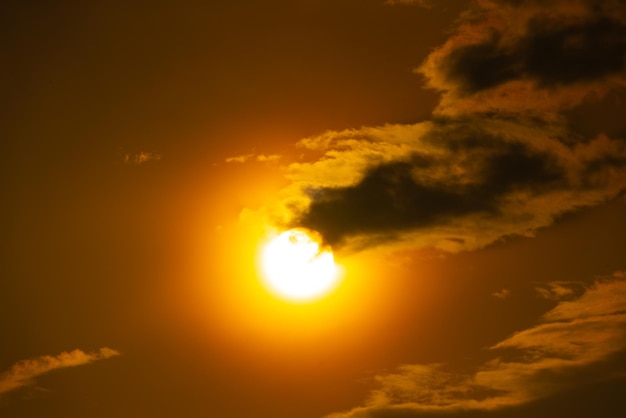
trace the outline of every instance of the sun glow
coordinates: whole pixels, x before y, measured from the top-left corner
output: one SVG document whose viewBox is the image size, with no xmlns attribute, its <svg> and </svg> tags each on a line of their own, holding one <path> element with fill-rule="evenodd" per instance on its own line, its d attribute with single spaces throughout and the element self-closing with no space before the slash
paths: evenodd
<svg viewBox="0 0 626 418">
<path fill-rule="evenodd" d="M 261 255 L 261 260 L 265 281 L 269 288 L 281 297 L 297 301 L 307 301 L 321 297 L 331 291 L 338 282 L 338 270 L 331 250 L 322 248 L 318 237 L 312 232 L 297 229 L 293 229 L 282 233 L 265 245 Z"/>
</svg>

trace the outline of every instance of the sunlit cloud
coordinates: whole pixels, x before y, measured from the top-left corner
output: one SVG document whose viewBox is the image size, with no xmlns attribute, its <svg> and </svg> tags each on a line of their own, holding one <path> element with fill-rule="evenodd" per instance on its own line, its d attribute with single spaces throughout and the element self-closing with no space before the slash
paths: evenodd
<svg viewBox="0 0 626 418">
<path fill-rule="evenodd" d="M 154 152 L 146 152 L 142 151 L 137 153 L 128 153 L 124 155 L 124 163 L 126 164 L 139 165 L 151 161 L 157 161 L 161 160 L 162 156 L 161 154 Z"/>
<path fill-rule="evenodd" d="M 250 158 L 252 158 L 254 154 L 242 154 L 244 155 L 240 155 L 226 158 L 224 162 L 231 163 L 243 163 L 247 162 Z"/>
<path fill-rule="evenodd" d="M 244 154 L 236 156 L 226 158 L 225 161 L 227 163 L 245 163 L 249 161 L 254 161 L 262 163 L 266 163 L 270 164 L 277 163 L 281 159 L 281 155 L 277 154 L 259 154 L 251 153 L 249 154 Z"/>
<path fill-rule="evenodd" d="M 448 40 L 430 54 L 416 71 L 425 77 L 427 86 L 442 93 L 431 120 L 411 125 L 390 125 L 327 133 L 301 141 L 300 146 L 324 153 L 321 159 L 289 167 L 292 183 L 283 211 L 292 213 L 291 224 L 318 230 L 331 245 L 361 248 L 390 243 L 455 251 L 480 248 L 513 235 L 531 236 L 540 228 L 550 225 L 562 214 L 606 202 L 626 191 L 626 141 L 599 133 L 589 138 L 573 130 L 565 112 L 587 101 L 597 100 L 626 85 L 626 7 L 622 1 L 537 1 L 479 0 L 463 15 Z M 608 360 L 626 351 L 626 276 L 621 271 L 586 288 L 563 281 L 535 287 L 538 295 L 558 303 L 536 325 L 516 333 L 488 348 L 494 357 L 472 371 L 460 373 L 443 365 L 407 364 L 375 378 L 377 386 L 363 406 L 331 417 L 342 418 L 397 416 L 425 416 L 462 411 L 490 411 L 520 406 L 587 383 L 625 376 L 626 370 L 606 368 Z M 509 294 L 505 289 L 492 294 L 503 299 Z"/>
<path fill-rule="evenodd" d="M 72 367 L 88 364 L 98 360 L 106 359 L 120 355 L 118 351 L 105 347 L 95 352 L 87 353 L 78 349 L 68 352 L 62 352 L 61 354 L 54 356 L 47 355 L 27 360 L 23 360 L 16 363 L 7 371 L 0 376 L 0 395 L 25 386 L 33 384 L 37 377 L 57 369 Z"/>
<path fill-rule="evenodd" d="M 578 282 L 569 282 L 557 281 L 555 282 L 551 282 L 539 285 L 535 287 L 535 291 L 541 298 L 551 300 L 562 300 L 571 298 L 582 291 L 582 283 Z"/>
<path fill-rule="evenodd" d="M 587 383 L 622 377 L 626 371 L 614 367 L 608 374 L 604 363 L 612 357 L 626 351 L 626 277 L 621 271 L 611 276 L 599 279 L 578 298 L 561 302 L 543 316 L 537 325 L 516 333 L 488 349 L 500 356 L 482 364 L 476 371 L 469 373 L 459 373 L 448 370 L 442 365 L 406 365 L 399 367 L 396 373 L 379 375 L 375 378 L 378 388 L 371 393 L 366 405 L 348 412 L 333 414 L 333 418 L 375 417 L 381 411 L 402 410 L 411 411 L 417 416 L 428 413 L 474 410 L 492 410 L 523 405 Z"/>
<path fill-rule="evenodd" d="M 504 288 L 502 289 L 491 293 L 492 296 L 498 299 L 506 299 L 509 297 L 511 293 L 510 289 Z"/>
<path fill-rule="evenodd" d="M 327 133 L 319 137 L 303 140 L 301 146 L 324 151 L 324 156 L 317 161 L 291 164 L 288 168 L 288 175 L 292 182 L 280 213 L 292 213 L 287 226 L 300 226 L 319 231 L 332 246 L 365 247 L 392 243 L 405 244 L 416 248 L 433 247 L 449 251 L 476 249 L 511 235 L 532 235 L 537 229 L 551 224 L 559 215 L 579 208 L 598 204 L 617 196 L 626 188 L 626 174 L 619 167 L 626 164 L 626 143 L 601 136 L 586 142 L 571 144 L 566 126 L 527 119 L 501 118 L 483 115 L 465 119 L 443 119 L 412 125 L 395 125 Z"/>
<path fill-rule="evenodd" d="M 273 222 L 285 227 L 305 227 L 319 231 L 332 246 L 359 249 L 381 245 L 407 245 L 415 248 L 432 247 L 452 252 L 480 248 L 513 235 L 532 236 L 537 229 L 550 225 L 562 214 L 602 203 L 619 196 L 626 188 L 626 141 L 601 134 L 587 138 L 572 130 L 563 112 L 587 100 L 596 99 L 626 83 L 626 7 L 623 2 L 607 1 L 596 7 L 585 1 L 516 2 L 501 0 L 481 0 L 463 17 L 451 37 L 416 70 L 424 75 L 428 86 L 443 93 L 432 119 L 421 123 L 332 131 L 301 140 L 298 145 L 323 157 L 292 164 L 287 169 L 292 184 L 281 195 L 284 199 L 274 212 Z"/>
<path fill-rule="evenodd" d="M 281 155 L 275 154 L 260 154 L 256 156 L 256 161 L 264 163 L 276 163 L 281 159 Z"/>
</svg>

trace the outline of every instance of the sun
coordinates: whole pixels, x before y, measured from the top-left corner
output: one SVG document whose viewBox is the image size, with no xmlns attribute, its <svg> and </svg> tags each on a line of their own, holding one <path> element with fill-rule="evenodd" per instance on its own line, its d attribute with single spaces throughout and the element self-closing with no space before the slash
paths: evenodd
<svg viewBox="0 0 626 418">
<path fill-rule="evenodd" d="M 330 248 L 321 248 L 319 236 L 312 231 L 308 231 L 301 229 L 292 229 L 282 233 L 267 243 L 264 247 L 261 254 L 261 265 L 265 282 L 271 291 L 284 298 L 295 301 L 308 301 L 322 297 L 334 288 L 338 280 L 338 269 L 335 264 L 333 254 Z"/>
</svg>

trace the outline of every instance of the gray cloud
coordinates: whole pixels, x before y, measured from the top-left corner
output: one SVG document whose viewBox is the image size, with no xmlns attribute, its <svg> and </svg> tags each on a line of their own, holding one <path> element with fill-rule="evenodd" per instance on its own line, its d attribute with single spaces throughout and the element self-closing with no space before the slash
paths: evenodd
<svg viewBox="0 0 626 418">
<path fill-rule="evenodd" d="M 443 114 L 454 115 L 488 111 L 532 114 L 542 118 L 554 117 L 560 110 L 578 105 L 587 98 L 602 96 L 612 89 L 626 85 L 626 7 L 618 0 L 567 0 L 529 1 L 480 0 L 478 6 L 466 13 L 454 34 L 439 48 L 431 54 L 417 71 L 425 76 L 429 86 L 442 92 L 443 96 L 437 112 Z"/>
<path fill-rule="evenodd" d="M 544 88 L 588 82 L 615 75 L 621 75 L 626 66 L 626 23 L 613 17 L 603 16 L 592 17 L 588 20 L 567 24 L 556 18 L 538 16 L 528 21 L 525 35 L 511 45 L 503 42 L 501 33 L 494 31 L 490 38 L 480 43 L 461 46 L 451 50 L 440 63 L 445 80 L 457 87 L 462 94 L 468 95 L 519 79 L 531 80 L 540 88 Z"/>
<path fill-rule="evenodd" d="M 436 413 L 462 411 L 492 411 L 530 403 L 588 383 L 625 377 L 626 370 L 615 367 L 608 371 L 604 364 L 608 359 L 626 352 L 626 273 L 617 271 L 612 277 L 599 280 L 578 298 L 562 302 L 543 316 L 541 322 L 534 327 L 518 332 L 489 348 L 500 356 L 484 363 L 476 372 L 460 373 L 446 370 L 443 365 L 402 365 L 396 373 L 380 375 L 376 377 L 378 388 L 372 392 L 366 405 L 345 413 L 332 414 L 332 418 L 359 418 L 396 415 L 429 416 Z"/>
<path fill-rule="evenodd" d="M 442 91 L 442 98 L 432 120 L 412 125 L 389 125 L 326 133 L 300 141 L 301 147 L 323 153 L 322 157 L 311 162 L 293 164 L 288 168 L 293 184 L 287 191 L 276 222 L 286 227 L 305 227 L 319 231 L 331 246 L 359 248 L 390 243 L 402 243 L 418 247 L 430 246 L 452 251 L 475 249 L 511 235 L 532 235 L 537 228 L 549 225 L 561 214 L 610 200 L 626 190 L 626 141 L 600 135 L 590 138 L 573 131 L 561 112 L 626 83 L 626 5 L 616 1 L 572 1 L 527 2 L 484 0 L 464 16 L 452 37 L 426 59 L 418 71 L 425 75 L 429 86 Z"/>
<path fill-rule="evenodd" d="M 585 143 L 571 142 L 567 128 L 561 124 L 481 115 L 470 118 L 441 119 L 410 126 L 389 126 L 327 133 L 319 137 L 304 140 L 300 145 L 325 151 L 325 156 L 316 162 L 292 164 L 289 174 L 294 181 L 292 199 L 287 203 L 292 215 L 289 225 L 316 229 L 332 246 L 368 246 L 392 242 L 403 242 L 416 247 L 432 246 L 451 251 L 478 248 L 512 234 L 532 234 L 536 229 L 550 224 L 560 214 L 585 206 L 597 204 L 616 196 L 626 187 L 626 177 L 617 166 L 626 165 L 626 143 L 601 136 Z"/>
</svg>

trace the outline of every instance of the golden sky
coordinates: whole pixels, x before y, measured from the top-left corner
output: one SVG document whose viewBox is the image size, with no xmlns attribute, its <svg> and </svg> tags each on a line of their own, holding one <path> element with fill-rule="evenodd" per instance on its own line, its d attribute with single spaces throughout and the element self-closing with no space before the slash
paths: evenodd
<svg viewBox="0 0 626 418">
<path fill-rule="evenodd" d="M 148 2 L 120 1 L 8 1 L 0 5 L 0 44 L 3 50 L 0 140 L 3 239 L 0 278 L 0 416 L 12 418 L 201 418 L 224 418 L 597 417 L 623 416 L 626 360 L 626 8 L 620 0 L 268 0 Z M 292 228 L 315 231 L 324 249 L 332 248 L 339 272 L 335 286 L 317 299 L 293 300 L 270 290 L 263 272 L 263 250 L 273 237 Z"/>
</svg>

